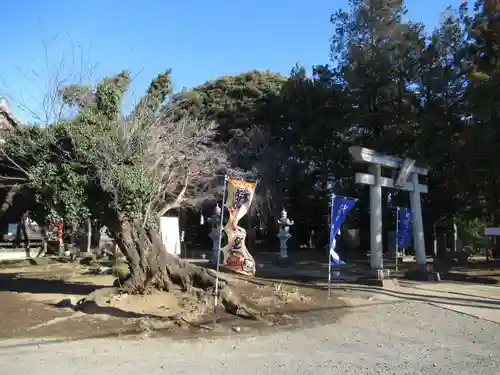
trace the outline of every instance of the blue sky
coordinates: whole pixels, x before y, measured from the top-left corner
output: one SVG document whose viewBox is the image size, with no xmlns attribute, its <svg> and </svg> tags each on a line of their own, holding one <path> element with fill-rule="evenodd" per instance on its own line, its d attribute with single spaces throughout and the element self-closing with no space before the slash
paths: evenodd
<svg viewBox="0 0 500 375">
<path fill-rule="evenodd" d="M 58 0 L 2 0 L 0 30 L 2 49 L 0 60 L 0 95 L 7 96 L 14 106 L 24 104 L 37 112 L 50 78 L 57 70 L 65 78 L 78 77 L 80 69 L 87 71 L 89 66 L 97 65 L 92 72 L 93 80 L 125 70 L 130 70 L 135 77 L 124 107 L 129 108 L 147 87 L 150 80 L 161 71 L 171 68 L 176 89 L 194 86 L 223 75 L 235 74 L 252 69 L 266 69 L 287 74 L 297 61 L 307 67 L 316 64 L 327 63 L 329 58 L 329 40 L 333 31 L 329 21 L 330 14 L 338 9 L 347 7 L 347 0 L 316 0 L 312 1 L 284 0 L 238 0 L 189 1 L 157 0 L 123 0 L 119 1 L 105 0 L 68 1 Z M 441 12 L 449 5 L 458 6 L 458 0 L 408 0 L 409 19 L 423 21 L 430 29 L 438 23 Z M 32 116 L 18 108 L 13 109 L 22 120 L 31 121 Z"/>
</svg>

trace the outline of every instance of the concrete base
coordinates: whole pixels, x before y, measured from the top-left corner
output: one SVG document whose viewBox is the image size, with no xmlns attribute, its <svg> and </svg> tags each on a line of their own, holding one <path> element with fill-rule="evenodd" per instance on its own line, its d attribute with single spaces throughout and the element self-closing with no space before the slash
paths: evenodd
<svg viewBox="0 0 500 375">
<path fill-rule="evenodd" d="M 374 269 L 370 270 L 366 273 L 365 277 L 369 278 L 378 279 L 385 279 L 390 277 L 390 270 L 388 269 L 383 269 L 373 270 Z"/>
<path fill-rule="evenodd" d="M 399 284 L 398 279 L 392 278 L 382 278 L 382 279 L 366 277 L 361 277 L 356 280 L 356 284 L 372 286 L 380 287 L 385 288 L 390 288 L 399 287 Z"/>
<path fill-rule="evenodd" d="M 293 264 L 293 260 L 292 259 L 288 257 L 286 258 L 282 258 L 278 255 L 273 261 L 272 264 L 276 266 L 287 267 Z"/>
<path fill-rule="evenodd" d="M 404 277 L 407 279 L 415 281 L 422 281 L 437 282 L 441 281 L 440 273 L 432 270 L 419 269 L 415 269 L 413 270 L 409 270 L 406 272 Z"/>
</svg>

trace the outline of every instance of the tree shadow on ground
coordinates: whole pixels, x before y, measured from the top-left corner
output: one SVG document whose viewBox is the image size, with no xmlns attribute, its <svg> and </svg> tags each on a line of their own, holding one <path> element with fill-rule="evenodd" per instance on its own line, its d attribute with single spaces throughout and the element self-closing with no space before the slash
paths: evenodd
<svg viewBox="0 0 500 375">
<path fill-rule="evenodd" d="M 437 295 L 429 295 L 419 294 L 417 288 L 415 293 L 404 292 L 399 290 L 389 290 L 377 287 L 360 285 L 357 281 L 357 277 L 355 277 L 332 280 L 331 287 L 333 291 L 340 286 L 345 290 L 349 290 L 380 294 L 403 299 L 403 300 L 452 305 L 468 307 L 475 307 L 489 309 L 500 309 L 500 299 L 494 298 L 480 297 L 473 295 L 443 291 L 439 291 L 428 289 L 426 290 L 438 293 L 460 295 L 473 298 L 466 298 Z M 243 280 L 257 284 L 281 283 L 295 287 L 303 287 L 322 290 L 327 290 L 328 286 L 323 284 L 328 281 L 327 275 L 322 276 L 300 275 L 286 275 L 276 276 L 273 278 L 259 275 L 259 277 L 252 278 L 240 277 Z M 481 278 L 462 278 L 462 280 L 473 280 L 479 284 L 487 284 L 484 282 L 480 282 Z M 322 282 L 322 286 L 317 284 Z M 419 288 L 423 291 L 427 289 Z"/>
<path fill-rule="evenodd" d="M 86 296 L 100 289 L 109 288 L 109 286 L 69 282 L 59 279 L 48 279 L 28 277 L 23 275 L 14 273 L 15 274 L 6 274 L 0 275 L 0 291 L 8 292 L 38 294 L 53 294 Z M 43 303 L 44 305 L 56 308 L 64 308 L 85 313 L 89 315 L 106 315 L 118 318 L 161 318 L 161 317 L 149 314 L 137 313 L 123 310 L 110 306 L 101 306 L 91 301 L 79 302 L 75 304 L 68 298 L 56 303 Z"/>
<path fill-rule="evenodd" d="M 235 326 L 236 319 L 234 315 L 221 311 L 222 314 L 217 317 L 215 331 L 213 328 L 213 316 L 208 314 L 197 322 L 183 321 L 188 325 L 188 329 L 179 329 L 173 335 L 171 327 L 161 328 L 156 328 L 149 333 L 149 337 L 156 337 L 169 336 L 169 338 L 176 340 L 196 339 L 201 336 L 205 337 L 226 337 L 230 331 L 232 337 L 238 333 L 230 329 Z M 245 321 L 244 326 L 251 330 L 243 330 L 238 335 L 254 334 L 255 331 L 263 333 L 269 330 L 283 330 L 287 331 L 304 328 L 318 324 L 327 324 L 334 323 L 350 310 L 366 306 L 350 306 L 345 304 L 341 306 L 327 307 L 319 307 L 311 309 L 307 311 L 298 311 L 297 316 L 302 318 L 299 323 L 293 322 L 289 324 L 280 324 L 270 327 L 263 327 L 258 321 Z M 29 342 L 13 343 L 9 341 L 0 344 L 0 349 L 6 349 L 44 346 L 62 343 L 69 343 L 89 339 L 106 339 L 134 337 L 144 333 L 143 329 L 135 327 L 130 327 L 117 331 L 104 333 L 100 332 L 96 332 L 90 336 L 73 338 L 53 339 L 47 340 L 47 338 L 31 340 Z M 369 305 L 386 305 L 404 302 L 404 301 L 389 302 L 385 301 L 371 304 Z M 238 326 L 242 326 L 242 321 L 238 319 Z M 216 328 L 222 327 L 226 328 L 222 330 Z"/>
<path fill-rule="evenodd" d="M 494 285 L 499 283 L 499 280 L 492 277 L 500 277 L 500 273 L 498 274 L 489 274 L 478 276 L 464 274 L 453 272 L 446 273 L 440 273 L 441 280 L 447 281 L 451 281 L 469 283 L 477 284 Z"/>
<path fill-rule="evenodd" d="M 331 324 L 336 322 L 350 311 L 366 307 L 369 305 L 361 305 L 353 306 L 334 296 L 329 301 L 335 300 L 339 301 L 333 305 L 324 306 L 318 305 L 304 309 L 298 308 L 289 308 L 279 311 L 266 313 L 262 315 L 273 324 L 269 326 L 263 326 L 261 322 L 254 320 L 237 320 L 235 316 L 223 311 L 217 314 L 216 323 L 216 327 L 221 326 L 227 328 L 234 327 L 236 322 L 238 326 L 243 326 L 248 329 L 259 331 L 273 329 L 284 329 L 288 330 L 306 328 L 318 324 Z M 175 337 L 182 338 L 197 337 L 196 335 L 203 332 L 210 332 L 209 336 L 227 336 L 227 331 L 214 331 L 214 322 L 212 313 L 201 317 L 200 321 L 194 322 L 184 321 L 190 329 L 183 335 Z M 369 306 L 392 305 L 406 302 L 404 301 L 381 301 L 370 303 Z M 163 331 L 170 333 L 169 328 L 157 330 L 154 332 L 161 335 Z M 243 334 L 250 332 L 246 330 L 241 333 Z"/>
<path fill-rule="evenodd" d="M 465 293 L 458 292 L 452 291 L 445 291 L 444 293 L 450 294 L 452 295 L 456 295 L 460 296 L 477 298 L 477 295 Z M 420 286 L 418 289 L 419 290 L 434 292 L 436 292 L 435 290 L 424 288 Z M 488 300 L 499 301 L 500 303 L 500 298 L 494 297 L 487 297 Z"/>
<path fill-rule="evenodd" d="M 111 316 L 117 318 L 130 319 L 137 318 L 142 318 L 167 319 L 158 315 L 142 313 L 138 313 L 130 311 L 126 311 L 112 306 L 103 306 L 99 305 L 93 301 L 78 302 L 74 304 L 69 301 L 63 300 L 56 304 L 48 304 L 49 306 L 57 308 L 67 308 L 71 309 L 76 312 L 82 312 L 87 315 L 104 315 Z"/>
<path fill-rule="evenodd" d="M 456 306 L 473 307 L 488 309 L 500 309 L 500 299 L 493 299 L 480 297 L 472 298 L 463 298 L 446 296 L 430 295 L 425 295 L 417 293 L 404 292 L 399 290 L 387 290 L 382 288 L 361 286 L 357 285 L 344 285 L 344 289 L 355 291 L 375 293 L 397 298 L 408 301 L 424 302 L 428 303 L 443 304 Z M 327 287 L 321 286 L 322 289 Z M 440 292 L 444 294 L 448 292 Z"/>
<path fill-rule="evenodd" d="M 264 271 L 258 270 L 255 277 L 258 280 L 265 280 L 277 282 L 286 281 L 291 283 L 295 282 L 304 286 L 314 286 L 319 282 L 326 282 L 328 279 L 328 271 L 326 270 L 322 271 L 314 270 L 310 273 L 293 272 L 293 270 L 273 271 Z M 348 270 L 332 270 L 332 274 L 338 271 L 341 275 L 333 277 L 333 282 L 340 282 L 353 281 L 359 277 L 365 275 L 366 270 L 362 269 L 352 269 Z"/>
<path fill-rule="evenodd" d="M 301 283 L 311 283 L 328 281 L 328 266 L 326 262 L 306 261 L 286 265 L 272 264 L 257 270 L 256 277 L 265 278 L 297 281 Z M 477 284 L 491 285 L 500 284 L 500 268 L 498 273 L 493 270 L 491 265 L 497 263 L 487 262 L 481 264 L 475 263 L 471 263 L 471 267 L 465 266 L 460 267 L 450 266 L 444 268 L 440 265 L 440 280 Z M 342 266 L 333 266 L 331 271 L 333 275 L 336 271 L 339 275 L 333 277 L 333 282 L 354 282 L 357 278 L 365 276 L 370 269 L 369 263 L 362 261 Z M 395 272 L 395 263 L 387 262 L 387 267 L 395 278 L 401 279 L 405 279 L 404 273 L 415 268 L 415 263 L 403 263 L 398 265 L 399 270 Z M 487 269 L 492 271 L 484 274 L 474 274 L 474 270 L 479 270 L 482 269 Z"/>
<path fill-rule="evenodd" d="M 470 270 L 493 269 L 500 269 L 500 259 L 480 260 L 469 259 L 466 265 L 460 266 L 453 264 L 450 266 L 456 270 L 464 271 L 466 270 Z"/>
<path fill-rule="evenodd" d="M 80 295 L 87 295 L 98 289 L 105 288 L 107 285 L 96 285 L 72 282 L 68 282 L 63 279 L 47 279 L 31 277 L 16 273 L 11 274 L 0 274 L 0 291 L 5 291 L 21 293 L 42 294 L 57 294 Z"/>
</svg>

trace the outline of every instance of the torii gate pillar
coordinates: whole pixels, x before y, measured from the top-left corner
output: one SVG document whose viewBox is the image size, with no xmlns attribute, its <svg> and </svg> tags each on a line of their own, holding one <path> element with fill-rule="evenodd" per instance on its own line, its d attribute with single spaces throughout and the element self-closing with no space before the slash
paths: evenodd
<svg viewBox="0 0 500 375">
<path fill-rule="evenodd" d="M 418 175 L 427 175 L 428 168 L 416 166 L 414 160 L 401 158 L 389 155 L 382 154 L 375 151 L 357 146 L 348 148 L 355 162 L 365 163 L 369 165 L 369 174 L 361 173 L 355 173 L 355 183 L 370 185 L 370 261 L 371 269 L 379 275 L 383 274 L 382 221 L 382 187 L 397 189 L 410 192 L 410 198 L 413 228 L 413 237 L 417 266 L 423 270 L 426 266 L 426 260 L 421 201 L 420 194 L 428 192 L 427 185 L 419 184 Z M 399 170 L 397 179 L 382 177 L 382 167 Z"/>
<path fill-rule="evenodd" d="M 383 233 L 382 216 L 382 200 L 381 167 L 380 165 L 374 165 L 369 168 L 375 184 L 369 186 L 370 206 L 370 265 L 372 270 L 383 270 L 383 244 L 382 237 Z"/>
</svg>

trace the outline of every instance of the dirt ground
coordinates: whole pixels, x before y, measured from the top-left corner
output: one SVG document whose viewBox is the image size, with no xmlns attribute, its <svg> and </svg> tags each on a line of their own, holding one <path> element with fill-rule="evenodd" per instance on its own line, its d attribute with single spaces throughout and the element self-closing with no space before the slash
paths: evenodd
<svg viewBox="0 0 500 375">
<path fill-rule="evenodd" d="M 454 266 L 447 270 L 442 278 L 443 280 L 462 282 L 494 285 L 500 283 L 500 260 L 490 260 L 488 261 L 481 259 L 471 259 L 466 266 Z"/>
<path fill-rule="evenodd" d="M 324 264 L 307 260 L 289 265 L 276 266 L 267 262 L 254 279 L 224 274 L 265 311 L 265 319 L 272 323 L 272 327 L 264 326 L 259 322 L 229 315 L 219 308 L 216 315 L 218 325 L 213 329 L 213 316 L 211 299 L 200 304 L 189 297 L 182 298 L 159 292 L 144 296 L 109 294 L 115 278 L 110 274 L 95 274 L 93 267 L 70 264 L 27 265 L 22 263 L 0 267 L 0 339 L 15 338 L 53 338 L 76 339 L 117 336 L 128 337 L 166 335 L 175 338 L 252 332 L 264 329 L 288 329 L 336 321 L 349 312 L 353 306 L 361 300 L 370 300 L 375 292 L 355 292 L 350 288 L 343 289 L 340 283 L 334 288 L 330 299 L 324 287 L 319 287 L 317 283 L 326 281 Z M 442 274 L 442 281 L 490 284 L 498 284 L 500 280 L 500 261 L 471 261 L 466 267 L 452 267 Z M 352 265 L 346 269 L 343 283 L 349 283 L 349 277 L 355 277 L 363 268 Z M 84 304 L 78 303 L 90 295 L 94 297 Z"/>
<path fill-rule="evenodd" d="M 210 300 L 201 306 L 188 297 L 179 299 L 167 293 L 158 292 L 145 296 L 109 294 L 115 278 L 111 275 L 94 275 L 88 267 L 78 265 L 58 263 L 40 266 L 13 267 L 0 269 L 0 338 L 55 338 L 76 339 L 124 335 L 148 335 L 167 334 L 178 338 L 202 333 L 221 334 L 262 329 L 262 323 L 230 315 L 218 308 L 216 329 L 212 330 L 213 315 Z M 265 317 L 275 327 L 289 327 L 302 325 L 304 321 L 313 322 L 321 320 L 334 321 L 344 314 L 348 303 L 337 296 L 328 298 L 326 290 L 312 286 L 297 286 L 284 281 L 269 280 L 257 278 L 250 281 L 234 275 L 225 275 L 266 312 Z M 78 302 L 90 295 L 94 297 L 85 305 Z M 183 319 L 178 318 L 181 311 Z"/>
</svg>

